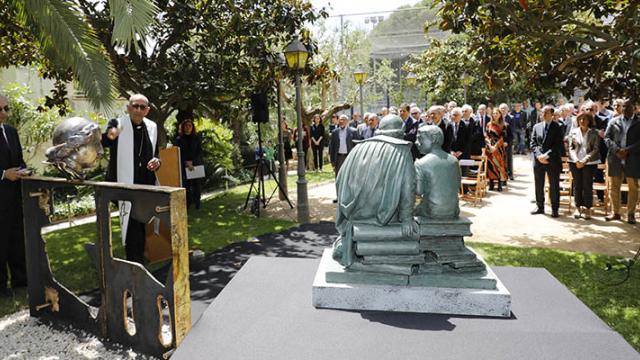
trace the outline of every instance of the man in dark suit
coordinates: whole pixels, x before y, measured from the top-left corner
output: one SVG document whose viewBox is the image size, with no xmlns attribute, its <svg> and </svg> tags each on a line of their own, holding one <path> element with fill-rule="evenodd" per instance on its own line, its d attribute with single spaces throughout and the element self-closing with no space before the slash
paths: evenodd
<svg viewBox="0 0 640 360">
<path fill-rule="evenodd" d="M 22 154 L 22 149 L 16 129 L 6 123 L 10 109 L 7 97 L 0 95 L 0 227 L 3 231 L 0 231 L 0 298 L 13 296 L 12 290 L 7 288 L 8 276 L 8 268 L 11 274 L 11 284 L 13 289 L 27 286 L 22 207 L 20 179 L 26 175 L 26 167 Z"/>
<path fill-rule="evenodd" d="M 483 124 L 486 126 L 490 121 L 489 117 L 486 113 L 486 105 L 482 104 L 478 107 L 478 113 L 470 119 L 467 128 L 468 139 L 467 144 L 467 153 L 469 156 L 474 155 L 481 155 L 485 144 L 485 128 Z"/>
<path fill-rule="evenodd" d="M 410 105 L 402 104 L 400 108 L 401 109 L 401 114 L 406 112 L 402 111 L 408 109 L 410 115 L 406 118 L 401 118 L 404 124 L 403 126 L 405 133 L 403 139 L 413 144 L 411 149 L 412 155 L 414 161 L 421 156 L 415 143 L 417 136 L 417 131 L 421 124 L 420 115 L 420 109 L 416 107 L 408 107 Z"/>
<path fill-rule="evenodd" d="M 559 188 L 559 178 L 562 167 L 562 162 L 561 157 L 564 150 L 562 129 L 558 123 L 553 120 L 554 108 L 550 105 L 546 105 L 542 110 L 543 121 L 534 126 L 532 132 L 530 145 L 534 158 L 534 173 L 536 200 L 537 207 L 530 213 L 535 214 L 544 214 L 544 193 L 545 173 L 549 178 L 549 184 L 552 212 L 552 217 L 558 217 L 560 195 Z"/>
<path fill-rule="evenodd" d="M 353 140 L 358 140 L 357 130 L 347 125 L 348 119 L 346 115 L 341 115 L 339 118 L 338 126 L 331 135 L 331 140 L 329 150 L 330 160 L 334 170 L 335 175 L 336 177 L 341 167 L 348 154 L 353 148 L 355 144 Z"/>
<path fill-rule="evenodd" d="M 624 100 L 623 105 L 623 114 L 611 120 L 605 134 L 605 140 L 607 144 L 608 152 L 607 160 L 609 177 L 611 186 L 610 197 L 612 205 L 612 214 L 606 217 L 605 221 L 621 220 L 620 210 L 621 206 L 621 186 L 625 178 L 628 186 L 627 207 L 627 221 L 630 225 L 636 223 L 635 215 L 640 185 L 639 181 L 640 177 L 640 113 L 635 113 L 635 103 L 631 100 Z"/>
<path fill-rule="evenodd" d="M 514 109 L 510 115 L 514 125 L 513 131 L 515 138 L 514 144 L 516 148 L 515 151 L 516 154 L 524 154 L 525 146 L 525 139 L 526 125 L 528 121 L 526 112 L 522 111 L 522 107 L 520 103 L 514 103 Z"/>
<path fill-rule="evenodd" d="M 430 123 L 439 127 L 442 131 L 444 135 L 444 141 L 442 145 L 442 149 L 447 153 L 451 153 L 451 146 L 453 139 L 453 129 L 447 121 L 443 118 L 446 112 L 446 107 L 436 105 L 429 108 L 428 114 L 428 118 Z"/>
<path fill-rule="evenodd" d="M 489 114 L 487 114 L 487 107 L 485 104 L 481 104 L 478 108 L 477 114 L 475 115 L 475 119 L 477 122 L 483 134 L 483 143 L 484 141 L 484 137 L 486 133 L 486 128 L 489 123 L 491 120 L 491 118 Z"/>
<path fill-rule="evenodd" d="M 451 149 L 450 154 L 458 159 L 462 159 L 465 152 L 467 140 L 467 128 L 465 122 L 462 121 L 462 109 L 458 107 L 453 109 L 452 108 L 450 118 L 451 120 L 450 125 L 452 129 L 452 136 Z"/>
</svg>

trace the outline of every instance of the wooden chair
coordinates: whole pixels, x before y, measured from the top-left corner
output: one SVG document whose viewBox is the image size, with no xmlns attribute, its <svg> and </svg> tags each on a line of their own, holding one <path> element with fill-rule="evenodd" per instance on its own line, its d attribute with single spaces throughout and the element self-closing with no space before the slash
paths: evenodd
<svg viewBox="0 0 640 360">
<path fill-rule="evenodd" d="M 597 208 L 603 210 L 605 216 L 609 215 L 610 203 L 609 191 L 610 186 L 609 179 L 607 175 L 607 166 L 606 162 L 597 165 L 597 168 L 604 171 L 604 182 L 593 182 L 593 195 L 597 200 L 597 191 L 604 191 L 604 196 L 603 203 L 599 203 L 598 201 L 593 201 L 593 205 L 592 208 Z M 623 184 L 623 188 L 624 186 L 627 184 Z"/>
<path fill-rule="evenodd" d="M 562 169 L 560 175 L 560 181 L 559 185 L 560 189 L 560 200 L 559 207 L 567 207 L 567 213 L 571 213 L 573 205 L 573 180 L 568 161 L 568 157 L 562 157 Z M 550 203 L 549 185 L 550 181 L 547 175 L 547 180 L 545 184 L 546 199 Z"/>
<path fill-rule="evenodd" d="M 469 168 L 469 175 L 461 177 L 460 198 L 471 202 L 475 205 L 481 204 L 481 199 L 486 195 L 487 179 L 487 159 L 485 155 L 471 156 L 471 159 L 464 159 L 459 161 L 461 172 L 463 168 Z M 465 185 L 468 189 L 468 191 L 465 195 L 464 190 Z M 475 170 L 471 169 L 475 166 Z"/>
</svg>

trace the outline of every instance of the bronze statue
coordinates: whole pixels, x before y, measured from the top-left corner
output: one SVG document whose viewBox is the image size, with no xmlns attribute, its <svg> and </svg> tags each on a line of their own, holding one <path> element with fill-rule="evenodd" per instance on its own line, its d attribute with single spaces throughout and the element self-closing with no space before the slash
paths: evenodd
<svg viewBox="0 0 640 360">
<path fill-rule="evenodd" d="M 415 200 L 415 173 L 411 153 L 411 143 L 401 139 L 404 133 L 402 120 L 397 115 L 389 115 L 383 118 L 374 137 L 359 142 L 346 159 L 339 172 L 336 181 L 338 200 L 336 226 L 340 235 L 334 246 L 334 258 L 344 266 L 351 266 L 357 258 L 353 240 L 353 228 L 355 224 L 382 226 L 399 225 L 403 236 L 410 237 L 417 235 L 417 225 L 413 219 L 413 208 Z"/>
<path fill-rule="evenodd" d="M 103 149 L 101 143 L 101 133 L 98 125 L 82 117 L 74 117 L 65 120 L 55 128 L 53 136 L 53 146 L 47 149 L 45 154 L 47 158 L 46 163 L 54 166 L 64 174 L 69 179 L 84 179 L 86 170 L 93 168 L 97 165 L 103 153 Z"/>
<path fill-rule="evenodd" d="M 415 212 L 416 216 L 434 219 L 444 219 L 457 218 L 460 212 L 459 207 L 458 193 L 460 186 L 461 175 L 457 159 L 453 156 L 443 151 L 441 146 L 445 137 L 438 126 L 427 125 L 419 128 L 416 143 L 418 150 L 425 156 L 415 161 L 416 179 L 416 194 L 422 197 L 422 202 L 416 206 Z"/>
</svg>

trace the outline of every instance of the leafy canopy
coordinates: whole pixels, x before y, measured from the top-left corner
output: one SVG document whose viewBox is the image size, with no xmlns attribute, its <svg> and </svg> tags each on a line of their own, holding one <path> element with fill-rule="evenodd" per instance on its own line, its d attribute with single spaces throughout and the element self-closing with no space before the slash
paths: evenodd
<svg viewBox="0 0 640 360">
<path fill-rule="evenodd" d="M 79 3 L 71 0 L 0 0 L 0 11 L 4 16 L 0 30 L 3 44 L 11 45 L 11 48 L 0 53 L 0 66 L 45 64 L 48 70 L 60 74 L 60 78 L 67 79 L 69 70 L 94 106 L 109 108 L 115 96 L 115 76 L 113 67 L 106 56 L 105 50 L 98 39 L 96 30 L 87 21 Z M 138 40 L 143 39 L 146 33 L 148 24 L 153 20 L 157 9 L 151 0 L 109 0 L 106 4 L 99 1 L 93 3 L 100 6 L 110 13 L 109 24 L 114 29 L 114 33 L 109 40 L 126 50 Z"/>
<path fill-rule="evenodd" d="M 444 0 L 433 4 L 440 7 L 438 26 L 443 30 L 450 30 L 456 33 L 466 33 L 470 36 L 472 48 L 477 49 L 477 58 L 484 72 L 490 87 L 498 86 L 514 76 L 524 77 L 536 88 L 552 88 L 558 86 L 567 96 L 578 88 L 587 90 L 587 96 L 594 98 L 609 96 L 638 96 L 640 75 L 637 70 L 640 59 L 640 16 L 637 1 L 617 0 L 595 0 L 495 1 L 476 0 L 470 1 Z"/>
</svg>

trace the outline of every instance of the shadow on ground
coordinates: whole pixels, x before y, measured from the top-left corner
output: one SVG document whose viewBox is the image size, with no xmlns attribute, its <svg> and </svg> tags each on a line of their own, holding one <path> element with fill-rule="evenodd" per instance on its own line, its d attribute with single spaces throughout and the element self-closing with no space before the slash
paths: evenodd
<svg viewBox="0 0 640 360">
<path fill-rule="evenodd" d="M 332 245 L 337 236 L 335 224 L 331 222 L 322 222 L 314 224 L 307 224 L 286 230 L 280 233 L 263 235 L 248 241 L 232 244 L 207 255 L 200 261 L 191 263 L 190 285 L 191 289 L 191 302 L 195 312 L 199 309 L 205 309 L 222 290 L 247 260 L 252 256 L 286 257 L 301 258 L 317 258 L 321 257 L 323 250 Z M 199 318 L 200 314 L 192 313 L 193 320 Z"/>
</svg>

